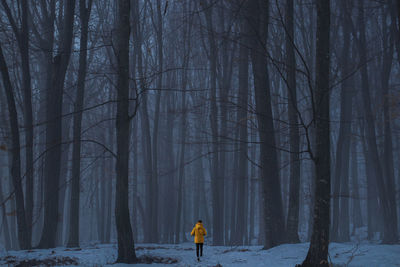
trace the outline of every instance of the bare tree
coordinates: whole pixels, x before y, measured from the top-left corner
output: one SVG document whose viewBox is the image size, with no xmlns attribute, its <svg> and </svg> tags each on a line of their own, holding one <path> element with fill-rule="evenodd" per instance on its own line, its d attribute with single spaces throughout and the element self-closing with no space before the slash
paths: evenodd
<svg viewBox="0 0 400 267">
<path fill-rule="evenodd" d="M 73 133 L 72 171 L 71 203 L 70 206 L 70 223 L 69 238 L 67 246 L 71 247 L 75 247 L 79 246 L 79 217 L 80 209 L 79 205 L 80 193 L 80 176 L 81 154 L 81 127 L 84 103 L 85 85 L 85 81 L 87 70 L 87 57 L 88 35 L 88 25 L 93 1 L 79 0 L 79 11 L 81 22 L 80 50 L 79 57 L 79 65 L 76 97 L 74 110 Z"/>
<path fill-rule="evenodd" d="M 306 258 L 300 266 L 305 267 L 324 266 L 328 267 L 329 228 L 330 224 L 330 164 L 330 125 L 329 104 L 330 86 L 329 82 L 330 68 L 330 0 L 316 1 L 317 7 L 317 30 L 316 34 L 317 38 L 316 49 L 316 69 L 315 102 L 312 103 L 315 107 L 314 117 L 316 129 L 316 151 L 314 161 L 316 173 L 315 192 L 315 199 L 313 229 L 310 245 Z"/>
<path fill-rule="evenodd" d="M 129 151 L 130 127 L 129 100 L 129 50 L 130 28 L 130 0 L 119 0 L 117 3 L 117 14 L 115 44 L 115 52 L 118 70 L 117 87 L 117 105 L 116 128 L 117 154 L 115 170 L 117 175 L 115 201 L 115 213 L 118 243 L 118 255 L 117 262 L 126 263 L 135 263 L 137 260 L 134 248 L 134 241 L 130 221 L 128 195 L 128 181 L 129 159 Z"/>
<path fill-rule="evenodd" d="M 265 249 L 271 248 L 280 244 L 284 241 L 284 234 L 285 230 L 284 223 L 281 190 L 279 176 L 278 161 L 277 157 L 274 127 L 274 123 L 272 115 L 272 109 L 270 88 L 268 72 L 268 66 L 266 44 L 268 33 L 269 5 L 269 1 L 252 1 L 249 14 L 246 16 L 250 24 L 251 34 L 250 38 L 251 46 L 251 52 L 250 52 L 253 69 L 254 88 L 256 107 L 256 113 L 258 125 L 258 132 L 261 144 L 260 147 L 260 152 L 262 183 L 262 193 L 264 209 L 263 219 L 265 223 Z"/>
<path fill-rule="evenodd" d="M 41 237 L 39 244 L 39 248 L 51 248 L 55 246 L 58 218 L 59 186 L 61 158 L 62 122 L 61 118 L 62 110 L 64 82 L 66 73 L 70 58 L 72 46 L 74 18 L 75 4 L 75 0 L 71 0 L 63 3 L 64 13 L 64 19 L 62 22 L 62 27 L 60 43 L 58 51 L 51 64 L 52 71 L 51 82 L 47 95 L 46 128 L 46 147 L 45 182 L 44 219 L 44 224 Z"/>
<path fill-rule="evenodd" d="M 296 69 L 294 35 L 294 0 L 286 0 L 286 19 L 285 23 L 286 31 L 286 54 L 288 97 L 289 134 L 290 136 L 290 171 L 289 204 L 286 227 L 286 239 L 288 242 L 295 243 L 300 242 L 298 234 L 299 214 L 300 175 L 301 167 L 299 150 L 300 142 L 298 119 L 297 91 L 296 86 Z"/>
</svg>

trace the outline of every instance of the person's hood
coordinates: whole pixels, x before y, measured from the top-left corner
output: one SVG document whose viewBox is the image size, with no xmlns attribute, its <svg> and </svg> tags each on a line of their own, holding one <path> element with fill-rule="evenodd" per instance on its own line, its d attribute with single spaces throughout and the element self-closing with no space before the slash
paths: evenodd
<svg viewBox="0 0 400 267">
<path fill-rule="evenodd" d="M 204 225 L 203 224 L 198 222 L 196 223 L 196 227 L 200 227 Z"/>
</svg>

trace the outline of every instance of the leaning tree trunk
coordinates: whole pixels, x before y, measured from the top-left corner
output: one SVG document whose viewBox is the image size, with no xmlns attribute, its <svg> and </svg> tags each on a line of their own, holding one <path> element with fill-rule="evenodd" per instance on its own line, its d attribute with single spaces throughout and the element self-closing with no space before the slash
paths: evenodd
<svg viewBox="0 0 400 267">
<path fill-rule="evenodd" d="M 47 117 L 46 133 L 45 178 L 44 223 L 41 238 L 39 244 L 39 248 L 51 248 L 55 247 L 58 218 L 59 184 L 61 160 L 62 120 L 61 118 L 62 110 L 64 81 L 71 53 L 73 34 L 74 15 L 75 5 L 75 0 L 64 2 L 64 16 L 63 29 L 60 35 L 61 37 L 59 51 L 55 57 L 52 64 L 53 69 L 52 74 L 51 88 L 47 91 L 47 109 L 46 113 Z"/>
<path fill-rule="evenodd" d="M 294 21 L 293 17 L 294 9 L 294 0 L 286 0 L 286 54 L 288 97 L 289 136 L 290 141 L 290 177 L 289 200 L 286 228 L 286 240 L 290 243 L 296 243 L 300 242 L 298 233 L 299 217 L 299 206 L 300 184 L 300 167 L 299 146 L 300 140 L 298 122 L 298 114 L 296 84 L 296 66 L 294 46 Z"/>
<path fill-rule="evenodd" d="M 316 169 L 316 182 L 315 201 L 313 230 L 309 250 L 305 260 L 300 266 L 305 267 L 324 266 L 329 267 L 328 258 L 330 213 L 330 153 L 331 155 L 330 146 L 329 97 L 330 48 L 329 44 L 330 40 L 330 0 L 317 1 L 317 12 L 316 75 L 315 102 L 311 104 L 315 105 L 315 112 L 314 117 L 316 128 L 316 153 L 313 159 Z"/>
<path fill-rule="evenodd" d="M 129 21 L 130 19 L 130 0 L 119 0 L 117 3 L 117 19 L 115 44 L 116 42 L 115 52 L 117 60 L 118 71 L 117 86 L 117 104 L 116 127 L 117 152 L 116 161 L 116 172 L 117 176 L 116 181 L 115 208 L 115 215 L 118 243 L 118 255 L 117 262 L 124 263 L 133 263 L 137 262 L 131 225 L 130 223 L 128 190 L 129 162 L 130 117 L 129 116 L 129 49 L 130 27 Z"/>
<path fill-rule="evenodd" d="M 79 247 L 79 215 L 80 183 L 81 139 L 81 131 L 82 113 L 84 98 L 85 80 L 86 76 L 87 62 L 88 27 L 89 18 L 92 4 L 92 0 L 89 0 L 88 7 L 86 4 L 86 0 L 80 0 L 79 2 L 81 25 L 80 50 L 79 57 L 79 63 L 77 87 L 76 99 L 74 108 L 73 135 L 72 169 L 72 176 L 70 212 L 70 224 L 69 237 L 67 247 Z"/>
<path fill-rule="evenodd" d="M 18 118 L 15 100 L 14 97 L 12 85 L 10 79 L 8 69 L 1 45 L 0 46 L 0 70 L 3 80 L 3 84 L 7 100 L 9 116 L 10 116 L 10 123 L 12 147 L 11 150 L 12 156 L 11 169 L 12 185 L 13 183 L 16 205 L 16 209 L 18 233 L 19 249 L 28 249 L 30 246 L 28 235 L 28 231 L 26 223 L 26 217 L 24 203 L 24 198 L 22 186 L 21 168 L 20 149 L 20 141 L 18 123 Z"/>
<path fill-rule="evenodd" d="M 268 65 L 266 53 L 266 42 L 268 34 L 268 27 L 269 5 L 268 1 L 252 1 L 250 11 L 247 18 L 250 22 L 249 26 L 252 30 L 250 38 L 251 46 L 251 58 L 253 69 L 255 93 L 256 110 L 259 135 L 261 145 L 260 147 L 262 187 L 262 193 L 264 208 L 263 219 L 265 223 L 265 249 L 271 248 L 280 244 L 284 241 L 284 221 L 281 192 L 279 177 L 279 171 L 275 139 L 274 124 L 272 113 L 271 99 L 268 72 Z"/>
</svg>

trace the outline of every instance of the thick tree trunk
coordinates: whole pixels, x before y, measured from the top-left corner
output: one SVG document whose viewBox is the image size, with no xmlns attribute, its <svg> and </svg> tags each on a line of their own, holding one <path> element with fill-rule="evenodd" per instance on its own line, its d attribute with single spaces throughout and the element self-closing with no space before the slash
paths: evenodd
<svg viewBox="0 0 400 267">
<path fill-rule="evenodd" d="M 265 249 L 271 248 L 280 244 L 284 241 L 284 234 L 285 230 L 279 174 L 278 162 L 276 148 L 274 126 L 272 111 L 267 62 L 267 56 L 265 55 L 266 43 L 268 32 L 269 1 L 251 1 L 251 12 L 247 15 L 250 22 L 250 27 L 253 31 L 251 37 L 251 55 L 254 79 L 256 109 L 259 135 L 261 144 L 260 148 L 262 185 L 263 189 L 262 193 L 264 209 L 265 233 Z"/>
<path fill-rule="evenodd" d="M 12 86 L 9 75 L 8 69 L 1 45 L 0 46 L 0 71 L 2 76 L 5 93 L 7 100 L 10 126 L 12 147 L 11 148 L 12 157 L 11 166 L 11 175 L 13 187 L 13 192 L 15 195 L 17 221 L 19 246 L 21 250 L 30 248 L 30 239 L 28 236 L 28 228 L 26 222 L 26 217 L 24 203 L 24 197 L 21 178 L 20 140 L 18 122 L 18 116 Z"/>
<path fill-rule="evenodd" d="M 40 104 L 39 111 L 36 117 L 44 119 L 47 115 L 48 91 L 52 90 L 53 64 L 54 33 L 55 29 L 55 11 L 56 1 L 47 2 L 45 1 L 40 3 L 40 8 L 46 18 L 40 23 L 41 27 L 47 29 L 47 30 L 42 33 L 43 38 L 36 33 L 36 37 L 40 42 L 42 55 L 41 56 L 41 63 L 39 68 L 39 72 L 43 72 L 44 79 L 42 79 L 38 85 L 46 90 L 40 90 Z M 35 236 L 36 240 L 40 241 L 43 230 L 43 228 L 45 217 L 45 211 L 44 206 L 46 205 L 45 201 L 46 173 L 46 163 L 47 159 L 46 154 L 41 159 L 38 170 L 39 175 L 38 188 L 38 201 L 35 203 L 40 203 L 39 214 L 39 220 L 37 221 L 38 227 Z M 46 140 L 46 133 L 38 136 L 39 143 L 43 145 L 37 147 L 41 149 L 41 153 L 46 153 L 47 149 Z M 47 123 L 38 129 L 38 132 L 46 132 L 47 127 Z"/>
<path fill-rule="evenodd" d="M 62 122 L 61 116 L 62 112 L 63 92 L 65 77 L 71 53 L 73 34 L 74 15 L 75 5 L 75 0 L 72 0 L 64 3 L 64 17 L 63 26 L 60 43 L 59 52 L 53 60 L 53 66 L 51 88 L 48 88 L 47 97 L 47 105 L 46 146 L 46 153 L 45 157 L 46 161 L 45 170 L 45 184 L 44 225 L 41 238 L 39 245 L 40 248 L 50 248 L 55 247 L 55 242 L 57 229 L 58 217 L 59 185 L 61 158 Z"/>
<path fill-rule="evenodd" d="M 317 13 L 316 74 L 315 103 L 311 103 L 315 106 L 315 112 L 314 116 L 316 127 L 316 151 L 314 161 L 316 169 L 316 190 L 313 229 L 309 250 L 305 259 L 301 266 L 304 267 L 324 266 L 329 267 L 328 258 L 329 236 L 330 214 L 330 157 L 331 153 L 330 148 L 329 93 L 330 89 L 329 85 L 330 61 L 330 0 L 317 1 Z"/>
<path fill-rule="evenodd" d="M 129 170 L 129 150 L 130 128 L 129 105 L 129 49 L 130 27 L 129 21 L 130 19 L 130 0 L 119 0 L 117 3 L 117 17 L 115 43 L 116 43 L 115 52 L 118 66 L 117 91 L 117 104 L 116 127 L 117 155 L 115 168 L 117 176 L 116 181 L 115 208 L 115 212 L 118 246 L 118 255 L 117 262 L 122 263 L 133 263 L 137 262 L 135 251 L 129 212 L 128 182 Z"/>
</svg>

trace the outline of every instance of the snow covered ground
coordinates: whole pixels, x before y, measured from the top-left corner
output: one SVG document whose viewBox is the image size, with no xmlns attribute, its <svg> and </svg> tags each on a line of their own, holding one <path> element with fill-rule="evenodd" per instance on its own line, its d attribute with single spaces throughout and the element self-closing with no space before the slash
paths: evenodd
<svg viewBox="0 0 400 267">
<path fill-rule="evenodd" d="M 179 261 L 174 264 L 151 264 L 157 266 L 216 266 L 219 264 L 224 267 L 227 266 L 246 266 L 293 267 L 304 259 L 308 249 L 308 243 L 294 244 L 287 244 L 267 250 L 261 250 L 260 246 L 237 247 L 221 246 L 216 247 L 210 246 L 204 246 L 204 255 L 199 264 L 196 260 L 193 242 L 176 245 L 154 244 L 136 244 L 136 249 L 137 256 L 147 255 L 173 258 Z M 383 267 L 400 266 L 400 245 L 384 245 L 364 243 L 359 244 L 353 243 L 338 244 L 333 242 L 330 246 L 330 258 L 334 266 L 365 267 Z M 4 251 L 0 252 L 0 266 L 8 266 L 5 259 L 13 259 L 17 262 L 26 259 L 44 259 L 62 257 L 69 257 L 73 259 L 81 266 L 96 267 L 113 265 L 115 267 L 129 266 L 124 264 L 116 264 L 112 265 L 116 258 L 117 251 L 116 244 L 111 244 L 107 245 L 94 245 L 85 247 L 80 250 L 72 250 L 62 247 L 46 250 L 18 251 Z M 133 266 L 149 266 L 149 264 L 139 264 Z"/>
</svg>

